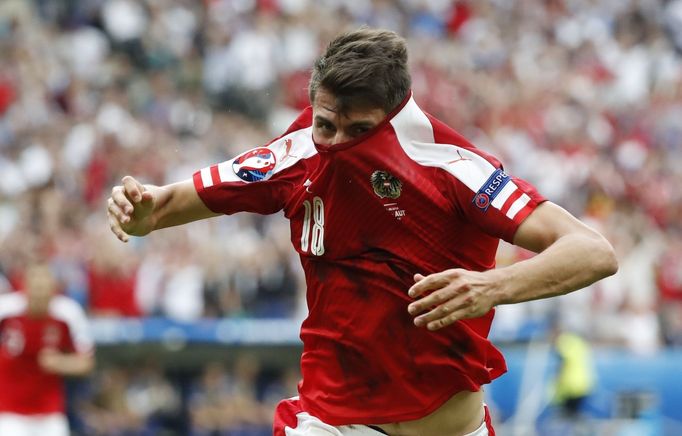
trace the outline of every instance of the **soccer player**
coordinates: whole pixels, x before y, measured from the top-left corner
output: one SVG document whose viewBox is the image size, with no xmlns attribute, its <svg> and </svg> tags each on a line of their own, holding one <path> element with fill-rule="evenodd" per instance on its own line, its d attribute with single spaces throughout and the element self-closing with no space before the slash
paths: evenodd
<svg viewBox="0 0 682 436">
<path fill-rule="evenodd" d="M 56 295 L 57 281 L 46 264 L 33 264 L 25 270 L 25 292 L 16 292 L 0 295 L 0 435 L 25 436 L 68 436 L 69 430 L 65 413 L 64 376 L 82 376 L 90 372 L 94 365 L 93 346 L 84 312 L 76 302 L 62 295 Z"/>
<path fill-rule="evenodd" d="M 530 184 L 506 173 L 497 159 L 478 149 L 452 129 L 419 108 L 411 93 L 405 41 L 393 32 L 364 28 L 336 37 L 314 66 L 309 88 L 310 104 L 281 137 L 229 160 L 197 171 L 191 179 L 160 187 L 142 184 L 128 175 L 113 190 L 107 206 L 111 229 L 122 241 L 162 228 L 243 210 L 267 215 L 282 210 L 291 223 L 291 239 L 305 270 L 309 315 L 300 328 L 303 347 L 299 396 L 279 403 L 275 418 L 275 435 L 494 435 L 481 388 L 506 371 L 503 357 L 487 338 L 495 306 L 555 296 L 576 290 L 617 271 L 613 248 L 601 235 L 540 195 Z M 540 254 L 502 269 L 494 269 L 496 251 L 500 238 Z"/>
</svg>

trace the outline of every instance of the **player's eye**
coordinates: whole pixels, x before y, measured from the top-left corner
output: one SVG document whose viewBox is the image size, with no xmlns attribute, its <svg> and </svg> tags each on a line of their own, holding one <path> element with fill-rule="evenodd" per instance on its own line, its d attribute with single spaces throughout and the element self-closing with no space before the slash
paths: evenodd
<svg viewBox="0 0 682 436">
<path fill-rule="evenodd" d="M 331 132 L 335 131 L 335 130 L 334 126 L 330 123 L 322 122 L 318 122 L 316 125 L 317 128 L 325 132 Z"/>
<path fill-rule="evenodd" d="M 366 133 L 370 130 L 370 127 L 366 126 L 357 126 L 352 129 L 351 134 L 354 136 L 358 136 L 362 135 Z"/>
</svg>

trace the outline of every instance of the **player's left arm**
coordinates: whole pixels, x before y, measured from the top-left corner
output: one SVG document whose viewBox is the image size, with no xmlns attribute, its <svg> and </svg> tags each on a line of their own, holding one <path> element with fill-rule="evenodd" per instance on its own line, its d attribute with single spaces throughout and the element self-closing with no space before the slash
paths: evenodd
<svg viewBox="0 0 682 436">
<path fill-rule="evenodd" d="M 42 369 L 47 372 L 63 376 L 84 376 L 90 373 L 93 369 L 95 365 L 95 361 L 93 353 L 74 352 L 70 353 L 66 353 L 53 349 L 43 349 L 38 356 L 38 362 Z"/>
<path fill-rule="evenodd" d="M 510 304 L 562 295 L 582 288 L 605 277 L 615 274 L 618 267 L 614 251 L 609 242 L 599 233 L 585 224 L 557 205 L 547 201 L 540 204 L 519 226 L 512 243 L 540 254 L 531 258 L 503 268 L 481 272 L 453 269 L 425 276 L 415 275 L 415 283 L 408 291 L 409 295 L 417 300 L 409 305 L 408 310 L 415 318 L 415 325 L 433 330 L 445 327 L 460 319 L 479 317 L 488 312 L 491 308 L 501 304 Z"/>
<path fill-rule="evenodd" d="M 68 335 L 58 347 L 50 347 L 42 349 L 37 356 L 39 365 L 44 371 L 63 376 L 85 376 L 93 370 L 95 365 L 95 346 L 87 316 L 81 306 L 73 300 L 62 296 L 57 296 L 51 303 L 51 313 L 55 316 L 64 321 L 67 327 Z"/>
</svg>

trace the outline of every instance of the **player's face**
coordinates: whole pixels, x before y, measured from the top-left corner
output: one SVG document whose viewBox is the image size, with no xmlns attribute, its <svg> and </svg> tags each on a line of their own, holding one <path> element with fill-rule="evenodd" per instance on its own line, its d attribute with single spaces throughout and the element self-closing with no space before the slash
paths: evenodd
<svg viewBox="0 0 682 436">
<path fill-rule="evenodd" d="M 48 266 L 41 265 L 29 267 L 26 271 L 26 291 L 28 299 L 29 311 L 35 314 L 41 314 L 46 312 L 51 298 L 54 294 L 57 286 L 56 281 Z"/>
<path fill-rule="evenodd" d="M 318 88 L 313 103 L 313 139 L 317 144 L 328 145 L 334 145 L 350 141 L 366 133 L 381 122 L 387 115 L 383 109 L 378 108 L 366 109 L 355 109 L 351 108 L 344 113 L 338 111 L 335 97 L 323 88 Z"/>
</svg>

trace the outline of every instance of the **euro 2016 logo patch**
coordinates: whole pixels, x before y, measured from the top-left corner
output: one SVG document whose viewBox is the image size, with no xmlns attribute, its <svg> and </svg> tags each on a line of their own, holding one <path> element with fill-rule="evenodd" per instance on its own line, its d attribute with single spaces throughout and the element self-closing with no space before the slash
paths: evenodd
<svg viewBox="0 0 682 436">
<path fill-rule="evenodd" d="M 263 147 L 259 147 L 246 152 L 235 159 L 232 164 L 232 169 L 237 176 L 244 181 L 251 182 L 266 180 L 272 176 L 276 163 L 276 158 L 274 153 L 270 149 Z"/>
<path fill-rule="evenodd" d="M 477 192 L 472 201 L 477 207 L 483 211 L 487 210 L 491 203 L 502 190 L 506 184 L 510 181 L 510 177 L 501 169 L 496 169 Z"/>
<path fill-rule="evenodd" d="M 377 170 L 372 173 L 370 180 L 375 193 L 377 195 L 381 198 L 397 199 L 401 194 L 402 186 L 402 182 L 394 176 L 387 172 Z"/>
</svg>

